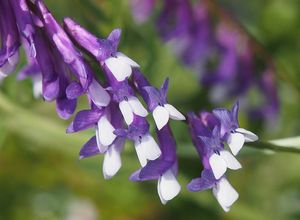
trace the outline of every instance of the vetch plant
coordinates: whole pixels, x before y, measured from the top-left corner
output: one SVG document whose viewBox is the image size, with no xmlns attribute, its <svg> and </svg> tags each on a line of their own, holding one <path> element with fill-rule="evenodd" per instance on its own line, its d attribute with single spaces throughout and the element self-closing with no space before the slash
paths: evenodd
<svg viewBox="0 0 300 220">
<path fill-rule="evenodd" d="M 104 154 L 102 170 L 104 178 L 109 179 L 115 176 L 122 167 L 121 155 L 127 140 L 133 143 L 140 166 L 130 177 L 131 182 L 157 180 L 157 193 L 163 205 L 180 194 L 181 186 L 177 178 L 179 170 L 176 141 L 170 123 L 170 119 L 187 124 L 190 136 L 203 168 L 198 177 L 191 180 L 187 186 L 188 191 L 196 192 L 211 189 L 220 206 L 227 212 L 240 195 L 229 182 L 226 176 L 227 170 L 239 170 L 243 165 L 235 158 L 245 144 L 257 141 L 259 136 L 240 126 L 238 120 L 239 102 L 234 103 L 232 109 L 216 108 L 209 112 L 203 111 L 184 114 L 168 101 L 168 87 L 173 78 L 165 78 L 160 88 L 155 87 L 144 75 L 139 64 L 119 50 L 122 30 L 115 29 L 106 37 L 96 36 L 70 18 L 65 18 L 62 27 L 48 9 L 42 0 L 1 0 L 0 5 L 0 29 L 1 33 L 0 70 L 0 81 L 9 76 L 14 70 L 18 62 L 20 46 L 23 46 L 27 59 L 27 64 L 20 70 L 17 78 L 21 80 L 27 77 L 32 78 L 34 98 L 42 97 L 46 101 L 56 101 L 56 109 L 59 117 L 66 120 L 74 116 L 65 132 L 73 133 L 93 128 L 93 134 L 80 150 L 79 159 Z M 237 38 L 227 28 L 221 25 L 217 28 L 217 33 L 213 39 L 207 11 L 204 5 L 197 5 L 193 8 L 188 0 L 180 1 L 165 0 L 163 12 L 158 21 L 158 27 L 164 39 L 179 42 L 177 50 L 184 63 L 194 66 L 197 59 L 210 57 L 211 48 L 216 46 L 222 56 L 219 65 L 212 75 L 200 76 L 210 86 L 220 83 L 229 89 L 228 82 L 238 79 L 233 91 L 226 91 L 222 94 L 236 96 L 245 91 L 253 81 L 244 82 L 243 79 L 252 79 L 251 74 L 253 57 L 250 45 L 246 44 L 242 54 L 236 47 Z M 264 109 L 268 113 L 277 111 L 277 97 L 270 67 L 262 78 L 260 85 L 275 104 Z M 146 14 L 134 14 L 140 22 L 144 22 L 154 6 L 155 1 L 144 1 L 134 9 Z M 87 109 L 76 111 L 78 97 L 85 96 L 89 104 Z M 89 58 L 93 59 L 103 74 L 102 81 L 90 66 Z M 251 145 L 255 147 L 261 144 L 266 148 L 277 150 L 284 149 L 270 143 L 262 143 Z M 242 70 L 242 64 L 249 67 L 241 80 L 238 72 Z M 175 26 L 170 27 L 169 18 L 177 15 Z M 150 127 L 152 119 L 156 127 L 154 135 Z"/>
</svg>

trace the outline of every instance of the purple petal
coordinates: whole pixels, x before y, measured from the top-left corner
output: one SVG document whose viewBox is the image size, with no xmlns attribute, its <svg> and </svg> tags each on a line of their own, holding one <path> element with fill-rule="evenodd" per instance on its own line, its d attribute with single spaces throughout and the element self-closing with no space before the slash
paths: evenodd
<svg viewBox="0 0 300 220">
<path fill-rule="evenodd" d="M 133 0 L 131 1 L 131 5 L 132 13 L 134 18 L 137 23 L 142 23 L 146 21 L 148 21 L 147 20 L 151 14 L 153 9 L 155 5 L 155 0 Z"/>
<path fill-rule="evenodd" d="M 18 28 L 21 33 L 25 39 L 26 39 L 30 46 L 30 55 L 33 57 L 37 56 L 36 55 L 36 51 L 34 43 L 33 36 L 35 33 L 34 23 L 33 22 L 30 11 L 26 2 L 26 0 L 10 0 L 17 22 Z M 5 18 L 8 19 L 10 18 Z"/>
<path fill-rule="evenodd" d="M 109 35 L 107 39 L 112 43 L 114 49 L 117 50 L 118 45 L 120 41 L 121 33 L 122 33 L 121 29 L 114 29 Z"/>
<path fill-rule="evenodd" d="M 92 80 L 93 74 L 91 69 L 85 61 L 83 57 L 75 47 L 67 35 L 61 27 L 54 18 L 42 1 L 38 1 L 37 4 L 39 10 L 43 17 L 45 29 L 52 39 L 57 49 L 65 62 L 76 76 L 80 82 L 84 90 L 87 90 Z"/>
<path fill-rule="evenodd" d="M 39 74 L 40 74 L 41 71 L 40 70 L 39 66 L 36 62 L 33 62 L 29 63 L 21 69 L 17 77 L 17 80 L 23 80 L 27 77 L 32 76 Z"/>
<path fill-rule="evenodd" d="M 228 109 L 221 108 L 217 108 L 212 111 L 215 116 L 220 120 L 223 125 L 231 125 L 232 121 L 230 111 L 226 110 Z"/>
<path fill-rule="evenodd" d="M 165 125 L 161 130 L 157 131 L 157 135 L 159 143 L 160 148 L 162 153 L 161 158 L 166 161 L 173 161 L 174 164 L 176 161 L 176 143 L 169 125 Z"/>
<path fill-rule="evenodd" d="M 6 76 L 12 73 L 18 61 L 18 52 L 20 44 L 19 40 L 19 36 L 15 18 L 13 15 L 13 12 L 9 1 L 0 1 L 0 46 L 0 74 Z"/>
<path fill-rule="evenodd" d="M 147 165 L 141 169 L 141 171 L 139 177 L 141 181 L 148 180 L 152 180 L 157 179 L 174 164 L 174 161 L 168 161 L 160 159 L 155 159 L 157 160 L 149 161 L 148 161 Z"/>
<path fill-rule="evenodd" d="M 76 109 L 77 101 L 76 99 L 70 100 L 66 98 L 59 98 L 57 99 L 56 100 L 57 105 L 56 108 L 57 112 L 60 118 L 65 119 L 65 120 L 71 117 L 75 110 Z"/>
<path fill-rule="evenodd" d="M 82 95 L 84 91 L 83 90 L 81 85 L 77 82 L 73 82 L 71 83 L 70 83 L 66 89 L 66 95 L 68 99 L 75 99 Z"/>
<path fill-rule="evenodd" d="M 211 134 L 207 128 L 205 126 L 200 118 L 194 113 L 188 113 L 188 119 L 189 129 L 192 137 L 192 141 L 198 153 L 201 158 L 205 155 L 207 151 L 205 143 L 203 141 L 199 136 L 204 136 L 209 137 Z"/>
<path fill-rule="evenodd" d="M 128 134 L 127 130 L 125 129 L 115 129 L 115 131 L 113 133 L 119 137 L 126 138 Z"/>
<path fill-rule="evenodd" d="M 43 96 L 46 101 L 52 101 L 56 99 L 58 97 L 60 89 L 60 83 L 58 77 L 57 79 L 51 82 L 43 82 Z"/>
<path fill-rule="evenodd" d="M 165 104 L 164 100 L 161 97 L 161 95 L 158 89 L 154 87 L 150 86 L 146 86 L 142 88 L 147 94 L 146 98 L 146 102 L 148 107 L 151 112 L 159 105 L 161 105 Z"/>
<path fill-rule="evenodd" d="M 167 102 L 167 95 L 169 83 L 169 78 L 166 78 L 162 86 L 160 91 L 162 99 L 166 102 L 165 103 Z"/>
<path fill-rule="evenodd" d="M 141 169 L 138 170 L 131 174 L 131 176 L 129 178 L 130 181 L 141 181 L 140 177 L 139 177 Z"/>
<path fill-rule="evenodd" d="M 200 115 L 201 120 L 206 127 L 210 130 L 213 130 L 216 126 L 220 127 L 221 125 L 219 120 L 216 116 L 209 112 L 202 112 L 198 115 Z M 208 135 L 203 135 L 206 136 Z"/>
<path fill-rule="evenodd" d="M 98 38 L 93 35 L 86 30 L 70 18 L 65 18 L 64 21 L 64 27 L 67 32 L 76 40 L 79 45 L 80 45 L 93 55 L 96 57 L 97 57 L 100 52 L 99 47 Z"/>
<path fill-rule="evenodd" d="M 97 145 L 96 136 L 93 136 L 81 149 L 79 155 L 80 155 L 80 159 L 82 159 L 88 157 L 94 156 L 98 154 L 100 154 L 100 153 L 99 149 Z"/>
<path fill-rule="evenodd" d="M 69 18 L 64 19 L 64 25 L 65 29 L 68 33 L 78 44 L 89 52 L 99 61 L 103 61 L 108 58 L 113 54 L 117 52 L 117 48 L 120 38 L 121 31 L 118 29 L 114 30 L 109 36 L 108 39 L 99 39 L 75 22 Z"/>
<path fill-rule="evenodd" d="M 211 171 L 206 169 L 202 171 L 201 178 L 196 178 L 191 181 L 187 186 L 187 188 L 188 190 L 193 192 L 202 191 L 213 188 L 213 187 L 217 182 L 214 177 Z"/>
<path fill-rule="evenodd" d="M 148 122 L 144 117 L 139 117 L 141 116 L 134 115 L 134 119 L 132 123 L 128 126 L 127 138 L 134 141 L 145 135 L 149 132 L 149 126 L 150 126 Z"/>
<path fill-rule="evenodd" d="M 233 120 L 234 120 L 237 125 L 238 125 L 238 116 L 239 106 L 239 102 L 237 101 L 232 108 L 231 112 L 231 116 Z"/>
<path fill-rule="evenodd" d="M 67 130 L 67 133 L 71 133 L 76 132 L 83 130 L 84 130 L 93 126 L 96 124 L 103 113 L 102 111 L 96 110 L 82 110 L 77 113 L 74 119 L 74 120 Z"/>
</svg>

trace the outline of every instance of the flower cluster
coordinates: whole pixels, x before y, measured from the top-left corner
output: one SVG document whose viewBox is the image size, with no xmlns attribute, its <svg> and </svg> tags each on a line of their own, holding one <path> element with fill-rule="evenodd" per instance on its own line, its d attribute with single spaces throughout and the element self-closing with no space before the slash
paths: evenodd
<svg viewBox="0 0 300 220">
<path fill-rule="evenodd" d="M 226 109 L 219 108 L 212 111 L 212 113 L 208 112 L 201 112 L 198 116 L 194 113 L 188 113 L 188 119 L 189 127 L 194 145 L 202 161 L 203 169 L 201 177 L 193 179 L 188 185 L 188 189 L 193 192 L 206 190 L 208 189 L 212 189 L 214 195 L 223 209 L 229 212 L 230 207 L 238 198 L 238 194 L 228 181 L 225 175 L 227 169 L 237 170 L 243 167 L 240 164 L 233 155 L 237 155 L 245 142 L 252 142 L 257 140 L 258 138 L 254 133 L 239 127 L 238 120 L 238 110 L 239 106 L 237 102 L 230 111 Z M 228 145 L 232 153 L 225 149 L 225 143 Z"/>
<path fill-rule="evenodd" d="M 118 172 L 122 165 L 121 156 L 126 140 L 132 141 L 141 167 L 130 176 L 130 180 L 135 181 L 157 180 L 157 189 L 161 202 L 165 204 L 180 192 L 181 186 L 177 180 L 178 164 L 176 153 L 176 143 L 169 123 L 169 119 L 185 121 L 185 116 L 169 103 L 167 98 L 169 79 L 165 80 L 160 88 L 155 87 L 146 79 L 137 63 L 118 50 L 121 34 L 121 29 L 114 29 L 107 38 L 98 38 L 68 17 L 64 19 L 63 27 L 56 21 L 42 0 L 29 1 L 23 0 L 13 0 L 9 1 L 0 1 L 1 42 L 0 65 L 0 79 L 7 77 L 15 68 L 18 61 L 19 48 L 22 44 L 29 63 L 19 72 L 18 79 L 31 78 L 33 82 L 33 92 L 35 97 L 42 96 L 45 101 L 55 101 L 58 115 L 63 119 L 68 119 L 75 113 L 78 96 L 87 96 L 89 105 L 88 109 L 78 111 L 67 129 L 67 133 L 72 133 L 91 128 L 96 132 L 84 145 L 80 151 L 80 159 L 102 154 L 104 155 L 103 168 L 104 179 L 110 179 Z M 234 156 L 224 149 L 225 141 L 235 156 L 246 141 L 257 141 L 257 136 L 250 132 L 239 127 L 237 117 L 239 105 L 235 105 L 231 111 L 224 109 L 216 109 L 211 113 L 204 112 L 197 116 L 193 113 L 188 114 L 188 121 L 193 141 L 200 156 L 204 167 L 201 178 L 195 179 L 188 185 L 189 190 L 196 191 L 212 188 L 219 202 L 226 212 L 237 198 L 237 194 L 228 182 L 224 176 L 227 169 L 238 169 L 242 167 Z M 97 67 L 103 72 L 104 80 L 100 80 L 88 63 L 82 51 L 88 56 L 93 57 L 97 62 Z M 150 131 L 148 112 L 151 113 L 155 123 L 157 140 Z"/>
<path fill-rule="evenodd" d="M 106 179 L 113 177 L 121 167 L 121 159 L 120 155 L 126 139 L 133 142 L 141 167 L 138 171 L 134 172 L 130 178 L 133 181 L 142 181 L 158 179 L 158 193 L 163 204 L 176 196 L 180 190 L 180 186 L 176 179 L 177 172 L 176 149 L 176 144 L 168 124 L 169 118 L 177 120 L 185 120 L 185 117 L 175 108 L 170 104 L 167 103 L 168 80 L 166 80 L 160 89 L 153 87 L 144 76 L 141 72 L 137 63 L 122 53 L 117 51 L 121 33 L 119 29 L 113 30 L 107 39 L 99 39 L 77 24 L 69 18 L 64 19 L 65 29 L 68 33 L 79 45 L 90 53 L 99 63 L 107 80 L 107 85 L 104 90 L 95 88 L 98 92 L 97 99 L 102 99 L 108 95 L 108 101 L 105 106 L 98 105 L 92 105 L 90 110 L 84 110 L 79 112 L 67 130 L 69 132 L 76 132 L 90 127 L 95 126 L 95 136 L 90 139 L 80 151 L 80 157 L 83 158 L 99 154 L 105 154 L 103 165 L 103 174 Z M 149 129 L 150 127 L 146 117 L 148 112 L 138 98 L 139 94 L 147 104 L 148 109 L 152 114 L 157 127 L 158 145 L 152 136 Z"/>
<path fill-rule="evenodd" d="M 244 105 L 248 107 L 249 116 L 254 119 L 269 119 L 275 117 L 279 110 L 279 104 L 276 86 L 274 77 L 275 73 L 274 66 L 268 57 L 261 57 L 261 50 L 257 50 L 257 46 L 245 31 L 241 28 L 237 21 L 228 18 L 227 13 L 224 17 L 224 10 L 219 10 L 216 5 L 210 1 L 205 0 L 194 3 L 190 0 L 164 0 L 162 8 L 157 19 L 157 28 L 163 40 L 171 44 L 173 49 L 182 62 L 189 67 L 193 69 L 205 89 L 209 91 L 208 96 L 209 100 L 215 103 L 222 103 L 222 101 L 239 96 Z M 155 5 L 156 0 L 141 0 L 137 5 L 136 1 L 132 0 L 132 6 L 133 16 L 138 23 L 145 22 L 153 10 Z M 253 90 L 258 90 L 262 95 L 264 101 L 254 106 L 250 105 L 246 96 Z M 261 60 L 267 64 L 263 67 L 257 64 L 257 60 Z"/>
</svg>

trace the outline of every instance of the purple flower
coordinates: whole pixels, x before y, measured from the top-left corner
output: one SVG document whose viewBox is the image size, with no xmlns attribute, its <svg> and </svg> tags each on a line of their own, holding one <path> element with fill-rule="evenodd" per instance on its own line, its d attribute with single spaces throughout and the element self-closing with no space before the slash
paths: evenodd
<svg viewBox="0 0 300 220">
<path fill-rule="evenodd" d="M 187 188 L 191 191 L 202 191 L 208 189 L 213 189 L 213 193 L 219 203 L 225 211 L 229 211 L 230 206 L 238 199 L 238 193 L 233 188 L 227 180 L 224 175 L 227 169 L 227 168 L 235 170 L 240 169 L 241 165 L 229 152 L 225 150 L 222 141 L 220 130 L 220 124 L 212 113 L 202 112 L 199 117 L 193 113 L 189 113 L 188 116 L 189 126 L 193 142 L 201 158 L 204 169 L 201 174 L 201 178 L 194 179 L 188 184 Z M 210 128 L 215 125 L 212 131 L 211 129 Z"/>
<path fill-rule="evenodd" d="M 258 86 L 260 90 L 264 95 L 265 104 L 260 104 L 260 106 L 253 112 L 252 110 L 252 116 L 254 112 L 255 113 L 256 117 L 256 119 L 274 119 L 274 116 L 279 113 L 280 105 L 277 90 L 275 76 L 275 68 L 272 64 L 268 64 L 262 74 L 261 78 L 259 79 Z"/>
<path fill-rule="evenodd" d="M 68 71 L 66 64 L 61 60 L 60 55 L 53 46 L 51 42 L 49 42 L 47 38 L 42 31 L 37 31 L 34 37 L 34 42 L 37 54 L 36 58 L 36 62 L 38 63 L 40 70 L 42 74 L 42 84 L 43 96 L 46 101 L 52 101 L 56 100 L 57 106 L 57 112 L 59 116 L 63 119 L 68 119 L 74 112 L 76 108 L 77 98 L 69 99 L 67 96 L 66 90 L 71 83 L 72 79 Z"/>
<path fill-rule="evenodd" d="M 31 57 L 35 57 L 36 55 L 36 50 L 34 42 L 34 38 L 35 30 L 36 30 L 32 16 L 28 6 L 26 0 L 10 0 L 11 3 L 19 30 L 22 36 L 27 42 L 29 46 L 29 52 Z"/>
<path fill-rule="evenodd" d="M 151 135 L 149 131 L 149 124 L 145 118 L 135 115 L 134 116 L 133 122 L 128 126 L 128 129 L 118 129 L 114 132 L 117 136 L 121 137 L 126 138 L 133 141 L 137 155 L 141 165 L 142 166 L 144 167 L 147 163 L 149 161 L 155 160 L 156 159 L 161 155 L 161 151 L 159 147 L 154 139 Z"/>
<path fill-rule="evenodd" d="M 233 154 L 236 155 L 240 150 L 244 144 L 244 142 L 252 142 L 258 140 L 258 137 L 253 133 L 245 129 L 239 127 L 238 119 L 238 115 L 239 103 L 237 102 L 230 111 L 226 109 L 222 108 L 218 108 L 213 110 L 213 114 L 220 120 L 221 124 L 221 138 L 227 142 Z"/>
<path fill-rule="evenodd" d="M 133 14 L 134 20 L 138 23 L 143 23 L 147 21 L 150 16 L 155 5 L 155 0 L 133 0 L 129 3 L 131 3 L 131 6 Z"/>
<path fill-rule="evenodd" d="M 116 136 L 114 133 L 115 128 L 113 126 L 110 121 L 111 115 L 110 110 L 110 106 L 106 107 L 108 108 L 103 108 L 99 109 L 98 107 L 94 107 L 90 110 L 83 110 L 78 112 L 70 126 L 68 127 L 67 131 L 68 133 L 77 132 L 91 127 L 95 127 L 95 135 L 98 148 L 100 153 L 104 153 L 107 149 L 113 142 L 116 138 Z"/>
<path fill-rule="evenodd" d="M 22 80 L 28 77 L 29 77 L 32 79 L 33 85 L 33 94 L 35 98 L 40 98 L 43 94 L 43 85 L 42 74 L 38 63 L 36 59 L 37 58 L 32 57 L 31 55 L 30 46 L 27 41 L 23 40 L 22 42 L 25 52 L 27 59 L 27 65 L 24 66 L 20 71 L 17 78 L 18 80 Z"/>
<path fill-rule="evenodd" d="M 42 74 L 42 84 L 43 96 L 46 101 L 52 101 L 56 99 L 58 97 L 60 88 L 59 83 L 59 73 L 57 67 L 59 67 L 54 64 L 56 60 L 52 52 L 51 48 L 52 46 L 45 36 L 42 32 L 37 32 L 34 36 L 34 42 L 37 56 L 34 58 L 29 55 L 31 61 L 28 62 L 35 62 L 36 59 L 36 63 L 37 63 Z M 26 46 L 24 43 L 24 47 L 26 48 Z M 56 61 L 60 62 L 60 60 Z"/>
<path fill-rule="evenodd" d="M 67 67 L 75 74 L 80 83 L 72 82 L 67 88 L 66 94 L 68 99 L 74 99 L 81 95 L 85 90 L 89 94 L 89 98 L 99 107 L 107 106 L 110 101 L 110 96 L 102 86 L 95 78 L 90 66 L 87 64 L 82 55 L 75 47 L 67 35 L 64 31 L 59 25 L 53 17 L 46 7 L 41 1 L 37 1 L 38 8 L 42 16 L 45 28 L 52 41 Z"/>
<path fill-rule="evenodd" d="M 48 35 L 51 39 L 64 61 L 75 75 L 79 81 L 85 92 L 91 83 L 93 78 L 93 74 L 91 68 L 87 64 L 84 59 L 82 55 L 75 47 L 67 35 L 57 22 L 44 4 L 41 0 L 37 0 L 36 3 L 38 9 L 41 15 L 43 23 Z"/>
<path fill-rule="evenodd" d="M 208 189 L 212 189 L 213 190 L 213 194 L 216 198 L 218 202 L 224 210 L 224 211 L 228 212 L 229 211 L 232 204 L 238 199 L 239 195 L 236 191 L 231 185 L 226 178 L 227 177 L 223 177 L 217 180 L 209 169 L 204 169 L 202 172 L 201 176 L 202 177 L 193 179 L 187 186 L 188 190 L 194 192 L 203 191 Z"/>
<path fill-rule="evenodd" d="M 178 111 L 175 107 L 167 102 L 167 93 L 169 80 L 167 78 L 160 89 L 150 86 L 150 84 L 139 70 L 133 70 L 133 80 L 135 85 L 138 89 L 146 102 L 149 110 L 152 112 L 154 120 L 159 130 L 165 126 L 168 122 L 170 118 L 176 120 L 185 120 L 185 116 Z"/>
<path fill-rule="evenodd" d="M 111 32 L 107 39 L 99 39 L 97 38 L 79 25 L 69 18 L 65 18 L 64 21 L 65 28 L 67 31 L 77 43 L 89 52 L 100 62 L 108 68 L 114 77 L 118 81 L 123 81 L 127 78 L 131 76 L 132 68 L 138 68 L 139 66 L 137 63 L 122 53 L 117 51 L 117 49 L 120 39 L 121 33 L 121 29 L 116 29 Z"/>
<path fill-rule="evenodd" d="M 76 132 L 93 127 L 95 128 L 95 134 L 82 148 L 80 152 L 80 159 L 92 156 L 99 154 L 104 154 L 103 169 L 103 174 L 105 179 L 109 179 L 115 175 L 121 167 L 122 164 L 120 155 L 125 143 L 125 137 L 119 137 L 113 133 L 119 129 L 123 129 L 123 122 L 122 117 L 118 109 L 118 104 L 111 102 L 109 106 L 100 109 L 92 104 L 91 110 L 83 110 L 77 113 L 73 121 L 70 125 L 67 130 L 68 133 Z"/>
<path fill-rule="evenodd" d="M 227 168 L 235 170 L 239 169 L 242 167 L 238 161 L 226 150 L 224 148 L 220 134 L 220 127 L 216 125 L 211 131 L 208 126 L 203 122 L 203 116 L 202 119 L 198 117 L 194 114 L 190 113 L 188 116 L 190 129 L 195 146 L 202 159 L 204 167 L 207 169 L 211 169 L 216 179 L 218 179 L 224 175 L 227 169 Z"/>
<path fill-rule="evenodd" d="M 159 130 L 167 124 L 169 120 L 169 118 L 176 120 L 185 120 L 185 116 L 178 111 L 174 106 L 167 103 L 167 93 L 169 80 L 167 78 L 164 83 L 160 89 L 158 89 L 152 86 L 146 86 L 142 88 L 147 92 L 148 98 L 147 104 L 149 108 L 153 115 L 154 120 Z"/>
<path fill-rule="evenodd" d="M 135 95 L 133 88 L 129 85 L 127 81 L 126 81 L 116 83 L 112 86 L 112 90 L 113 98 L 119 103 L 119 107 L 122 114 L 127 125 L 130 125 L 134 120 L 134 116 L 146 117 L 149 113 L 147 111 L 139 100 Z"/>
<path fill-rule="evenodd" d="M 19 35 L 17 27 L 15 18 L 11 7 L 9 1 L 0 1 L 0 37 L 1 41 L 0 58 L 0 80 L 1 80 L 11 73 L 12 73 L 16 66 L 18 62 L 19 58 L 19 48 L 20 44 L 19 39 Z"/>
<path fill-rule="evenodd" d="M 157 131 L 158 139 L 161 152 L 161 156 L 155 160 L 149 161 L 144 167 L 132 174 L 133 175 L 129 178 L 134 181 L 141 181 L 152 180 L 157 179 L 158 181 L 157 190 L 158 188 L 158 193 L 162 203 L 165 204 L 170 200 L 174 198 L 180 191 L 181 187 L 176 178 L 178 168 L 176 154 L 176 143 L 172 134 L 171 130 L 169 126 L 166 126 L 161 129 Z"/>
<path fill-rule="evenodd" d="M 168 41 L 169 40 L 175 37 L 176 38 L 180 36 L 180 37 L 184 35 L 189 31 L 191 25 L 192 17 L 191 19 L 192 13 L 192 9 L 189 1 L 187 0 L 166 0 L 164 3 L 164 7 L 160 17 L 159 18 L 157 24 L 158 29 L 164 40 Z"/>
</svg>

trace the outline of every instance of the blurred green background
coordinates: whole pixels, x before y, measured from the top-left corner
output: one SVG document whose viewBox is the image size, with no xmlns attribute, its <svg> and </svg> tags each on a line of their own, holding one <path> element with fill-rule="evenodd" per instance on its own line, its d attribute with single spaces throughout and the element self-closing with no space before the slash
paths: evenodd
<svg viewBox="0 0 300 220">
<path fill-rule="evenodd" d="M 237 172 L 229 172 L 229 180 L 241 195 L 229 213 L 224 213 L 210 191 L 199 193 L 190 193 L 184 188 L 189 181 L 200 174 L 201 166 L 189 139 L 186 125 L 180 122 L 172 123 L 178 144 L 180 173 L 179 178 L 182 188 L 180 195 L 163 207 L 160 203 L 156 188 L 156 182 L 135 183 L 128 181 L 129 175 L 139 167 L 132 145 L 128 144 L 123 155 L 123 166 L 119 173 L 111 180 L 105 181 L 102 176 L 102 156 L 78 161 L 78 153 L 81 147 L 92 134 L 93 130 L 71 135 L 65 135 L 65 129 L 69 122 L 62 121 L 56 116 L 54 103 L 46 103 L 41 100 L 35 100 L 32 96 L 30 79 L 18 83 L 13 75 L 4 80 L 0 90 L 0 220 L 54 220 L 58 219 L 75 220 L 94 220 L 175 219 L 193 220 L 197 219 L 264 220 L 287 220 L 300 219 L 300 155 L 289 153 L 278 153 L 245 147 L 238 157 L 244 168 Z M 169 101 L 184 112 L 191 110 L 197 111 L 207 108 L 197 97 L 201 90 L 192 71 L 181 65 L 173 54 L 171 48 L 162 42 L 156 31 L 153 18 L 143 25 L 136 25 L 132 18 L 128 0 L 47 0 L 47 4 L 57 19 L 61 20 L 65 15 L 73 18 L 88 29 L 99 36 L 106 37 L 113 28 L 119 27 L 124 29 L 119 49 L 138 62 L 153 84 L 159 87 L 165 76 L 170 76 Z M 281 110 L 277 120 L 273 121 L 260 130 L 256 131 L 262 140 L 275 139 L 300 135 L 300 39 L 300 0 L 254 0 L 250 1 L 232 0 L 219 0 L 219 3 L 239 21 L 263 44 L 273 57 L 278 68 L 278 89 L 281 100 Z M 242 127 L 249 127 L 245 119 L 245 115 L 241 112 L 240 116 Z M 24 56 L 18 67 L 19 70 L 26 62 Z M 86 108 L 83 98 L 78 109 Z M 232 102 L 223 105 L 231 106 Z"/>
</svg>

